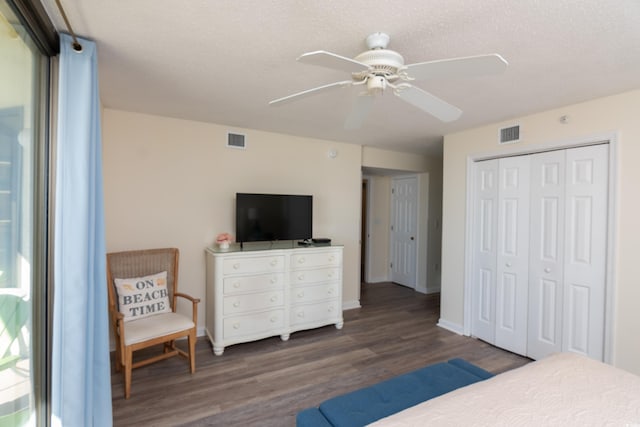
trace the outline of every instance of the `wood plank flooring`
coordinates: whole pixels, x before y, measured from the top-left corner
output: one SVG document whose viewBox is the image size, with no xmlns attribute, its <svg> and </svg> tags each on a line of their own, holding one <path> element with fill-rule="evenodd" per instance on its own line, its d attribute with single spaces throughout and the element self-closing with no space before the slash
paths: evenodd
<svg viewBox="0 0 640 427">
<path fill-rule="evenodd" d="M 199 339 L 197 346 L 197 367 L 195 375 L 189 374 L 186 359 L 174 358 L 134 370 L 131 399 L 123 400 L 122 374 L 112 373 L 113 414 L 115 426 L 295 426 L 295 413 L 305 408 L 315 406 L 330 397 L 351 391 L 427 365 L 457 357 L 461 357 L 493 373 L 498 373 L 524 365 L 531 360 L 494 347 L 476 339 L 460 336 L 436 326 L 439 316 L 439 294 L 423 295 L 401 286 L 390 283 L 362 284 L 361 309 L 344 311 L 345 325 L 341 331 L 332 326 L 293 333 L 289 341 L 283 342 L 278 337 L 227 347 L 221 357 L 213 356 L 210 344 L 206 338 Z"/>
</svg>

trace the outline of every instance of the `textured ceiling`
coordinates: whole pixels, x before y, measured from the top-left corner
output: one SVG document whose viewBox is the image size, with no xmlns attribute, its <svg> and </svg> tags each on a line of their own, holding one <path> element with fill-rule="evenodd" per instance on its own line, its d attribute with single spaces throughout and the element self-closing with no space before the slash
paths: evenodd
<svg viewBox="0 0 640 427">
<path fill-rule="evenodd" d="M 170 0 L 61 0 L 75 32 L 98 42 L 100 91 L 104 107 L 222 124 L 234 128 L 250 128 L 419 153 L 438 153 L 444 134 L 640 87 L 640 0 L 348 0 Z M 296 57 L 307 51 L 326 50 L 351 58 L 366 49 L 364 37 L 379 30 L 392 36 L 389 48 L 401 53 L 407 63 L 499 52 L 510 64 L 504 75 L 424 81 L 415 84 L 465 111 L 457 122 L 443 123 L 386 92 L 377 100 L 370 115 L 360 130 L 346 131 L 342 126 L 354 100 L 351 87 L 307 98 L 277 107 L 269 106 L 267 101 L 309 88 L 350 78 L 343 73 L 296 62 Z M 64 29 L 54 0 L 42 0 L 57 28 Z"/>
</svg>

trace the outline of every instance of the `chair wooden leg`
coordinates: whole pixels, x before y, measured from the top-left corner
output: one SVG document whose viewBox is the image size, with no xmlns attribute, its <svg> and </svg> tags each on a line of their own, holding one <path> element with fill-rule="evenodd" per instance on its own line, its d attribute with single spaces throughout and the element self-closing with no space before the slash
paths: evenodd
<svg viewBox="0 0 640 427">
<path fill-rule="evenodd" d="M 115 371 L 119 373 L 122 369 L 122 365 L 121 358 L 122 356 L 120 347 L 116 342 L 115 359 Z"/>
<path fill-rule="evenodd" d="M 195 349 L 196 337 L 196 333 L 197 332 L 193 331 L 189 334 L 188 339 L 189 352 L 190 372 L 193 374 L 195 371 Z"/>
<path fill-rule="evenodd" d="M 132 352 L 127 346 L 125 349 L 124 379 L 124 391 L 125 399 L 128 399 L 130 396 L 131 387 L 132 367 Z"/>
</svg>

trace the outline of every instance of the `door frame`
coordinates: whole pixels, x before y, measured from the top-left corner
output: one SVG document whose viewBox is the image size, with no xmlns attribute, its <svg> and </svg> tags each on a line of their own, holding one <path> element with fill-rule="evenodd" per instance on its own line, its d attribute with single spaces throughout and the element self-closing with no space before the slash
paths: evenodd
<svg viewBox="0 0 640 427">
<path fill-rule="evenodd" d="M 607 219 L 607 234 L 605 294 L 604 357 L 604 363 L 613 363 L 615 289 L 614 286 L 616 273 L 615 268 L 616 263 L 617 229 L 618 146 L 618 137 L 617 132 L 607 132 L 578 138 L 523 146 L 511 145 L 493 151 L 474 154 L 467 157 L 466 180 L 465 254 L 464 273 L 464 305 L 463 328 L 462 335 L 471 336 L 472 306 L 472 270 L 474 263 L 473 238 L 474 198 L 473 172 L 475 163 L 482 160 L 521 155 L 607 143 L 609 147 L 608 196 Z"/>
</svg>

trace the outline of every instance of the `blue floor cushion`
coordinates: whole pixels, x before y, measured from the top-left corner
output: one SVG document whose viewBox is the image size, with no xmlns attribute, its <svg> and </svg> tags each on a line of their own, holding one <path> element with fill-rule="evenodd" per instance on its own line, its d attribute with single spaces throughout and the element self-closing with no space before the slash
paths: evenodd
<svg viewBox="0 0 640 427">
<path fill-rule="evenodd" d="M 452 359 L 445 363 L 434 364 L 349 393 L 326 400 L 317 408 L 310 408 L 302 411 L 298 414 L 296 419 L 298 427 L 352 427 L 363 426 L 417 404 L 461 387 L 492 377 L 492 374 L 461 359 Z"/>
</svg>

